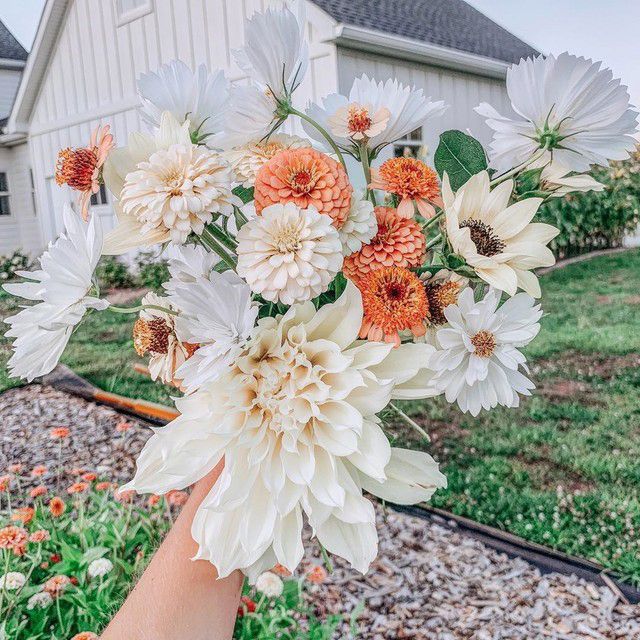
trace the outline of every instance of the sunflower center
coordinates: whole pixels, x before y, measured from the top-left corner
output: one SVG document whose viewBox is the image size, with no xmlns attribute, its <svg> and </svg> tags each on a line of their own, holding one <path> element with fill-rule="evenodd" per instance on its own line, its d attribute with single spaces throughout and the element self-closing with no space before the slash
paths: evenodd
<svg viewBox="0 0 640 640">
<path fill-rule="evenodd" d="M 349 108 L 348 127 L 351 134 L 359 133 L 364 134 L 371 126 L 372 120 L 366 107 L 361 107 L 353 106 Z"/>
<path fill-rule="evenodd" d="M 56 165 L 55 178 L 58 185 L 68 184 L 71 188 L 81 191 L 87 191 L 91 189 L 92 185 L 93 177 L 98 161 L 96 153 L 93 149 L 87 148 L 82 148 L 74 149 L 66 148 L 59 152 Z"/>
<path fill-rule="evenodd" d="M 478 220 L 470 219 L 460 223 L 461 228 L 465 227 L 469 228 L 471 239 L 474 243 L 479 254 L 484 256 L 489 257 L 499 254 L 503 251 L 506 245 L 495 232 L 492 227 Z"/>
<path fill-rule="evenodd" d="M 489 358 L 494 353 L 496 346 L 495 336 L 490 332 L 486 330 L 481 330 L 471 338 L 471 342 L 475 349 L 475 354 L 480 357 L 485 358 Z"/>
<path fill-rule="evenodd" d="M 441 283 L 427 283 L 425 287 L 426 292 L 429 303 L 430 319 L 432 324 L 439 325 L 445 324 L 447 320 L 444 314 L 444 310 L 449 306 L 457 303 L 459 293 L 461 288 L 459 284 L 452 281 Z"/>
<path fill-rule="evenodd" d="M 168 323 L 163 318 L 156 318 L 148 321 L 140 317 L 134 324 L 133 337 L 134 347 L 139 356 L 143 356 L 147 351 L 155 355 L 167 355 L 169 348 L 169 340 L 172 330 Z"/>
</svg>

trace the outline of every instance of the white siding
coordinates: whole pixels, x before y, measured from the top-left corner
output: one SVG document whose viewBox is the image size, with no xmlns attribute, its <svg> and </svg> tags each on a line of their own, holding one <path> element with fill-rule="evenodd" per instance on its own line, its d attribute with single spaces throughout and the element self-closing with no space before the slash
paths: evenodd
<svg viewBox="0 0 640 640">
<path fill-rule="evenodd" d="M 20 79 L 22 71 L 21 69 L 7 69 L 0 67 L 0 120 L 8 116 L 11 110 Z"/>
<path fill-rule="evenodd" d="M 59 204 L 72 198 L 68 191 L 53 192 L 57 187 L 51 182 L 58 150 L 63 147 L 86 145 L 92 129 L 99 123 L 110 124 L 118 144 L 125 144 L 130 132 L 145 129 L 137 113 L 136 78 L 143 72 L 153 70 L 177 57 L 192 67 L 204 62 L 210 69 L 223 68 L 233 82 L 243 82 L 244 75 L 231 58 L 230 50 L 242 45 L 243 21 L 255 11 L 280 0 L 154 0 L 155 10 L 148 15 L 119 26 L 113 0 L 74 0 L 71 4 L 32 114 L 30 132 L 38 205 L 42 215 L 43 238 L 47 240 L 55 236 L 60 224 Z M 297 106 L 303 107 L 310 99 L 317 100 L 328 92 L 337 90 L 336 51 L 335 46 L 322 42 L 331 36 L 332 23 L 316 6 L 309 4 L 308 16 L 312 59 L 309 73 L 297 93 Z"/>
<path fill-rule="evenodd" d="M 34 257 L 40 252 L 42 245 L 39 223 L 33 204 L 30 173 L 29 146 L 25 143 L 11 148 L 0 148 L 0 172 L 6 172 L 10 196 L 11 216 L 0 216 L 0 255 L 5 255 L 12 252 L 16 249 L 22 249 Z"/>
</svg>

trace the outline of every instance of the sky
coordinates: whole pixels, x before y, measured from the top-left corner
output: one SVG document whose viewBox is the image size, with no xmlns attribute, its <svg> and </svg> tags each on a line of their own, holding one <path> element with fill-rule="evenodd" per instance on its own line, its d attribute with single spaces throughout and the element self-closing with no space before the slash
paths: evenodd
<svg viewBox="0 0 640 640">
<path fill-rule="evenodd" d="M 624 83 L 629 86 L 632 100 L 635 105 L 640 105 L 640 47 L 638 33 L 640 22 L 640 0 L 466 0 L 471 4 L 503 26 L 544 53 L 559 53 L 566 51 L 604 61 Z M 27 49 L 31 48 L 44 0 L 0 0 L 0 18 Z"/>
</svg>

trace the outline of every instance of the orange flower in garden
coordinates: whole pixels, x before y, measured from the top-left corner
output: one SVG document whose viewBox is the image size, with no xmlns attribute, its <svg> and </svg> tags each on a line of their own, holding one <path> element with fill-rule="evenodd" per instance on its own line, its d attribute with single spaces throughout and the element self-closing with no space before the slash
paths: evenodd
<svg viewBox="0 0 640 640">
<path fill-rule="evenodd" d="M 326 580 L 327 576 L 327 572 L 323 567 L 319 565 L 315 565 L 307 572 L 306 577 L 308 581 L 314 584 L 322 584 Z"/>
<path fill-rule="evenodd" d="M 136 493 L 134 490 L 125 490 L 123 491 L 116 491 L 114 496 L 116 500 L 122 503 L 131 503 Z"/>
<path fill-rule="evenodd" d="M 89 488 L 89 484 L 85 482 L 75 482 L 67 488 L 67 493 L 71 495 L 85 492 Z"/>
<path fill-rule="evenodd" d="M 44 485 L 40 485 L 30 490 L 30 497 L 33 499 L 40 497 L 46 494 L 47 493 L 47 489 Z"/>
<path fill-rule="evenodd" d="M 421 161 L 410 157 L 390 158 L 379 167 L 372 169 L 372 180 L 369 188 L 384 190 L 401 198 L 397 213 L 406 219 L 414 216 L 414 201 L 422 217 L 429 218 L 435 214 L 434 203 L 441 207 L 443 203 L 440 194 L 440 189 L 436 172 Z"/>
<path fill-rule="evenodd" d="M 11 481 L 11 476 L 9 475 L 5 475 L 0 477 L 0 492 L 6 492 L 9 488 Z"/>
<path fill-rule="evenodd" d="M 113 137 L 110 133 L 110 128 L 108 124 L 104 128 L 98 127 L 93 130 L 89 146 L 85 148 L 67 148 L 60 150 L 56 163 L 55 178 L 58 185 L 66 184 L 73 189 L 80 192 L 80 202 L 83 219 L 88 221 L 88 208 L 91 195 L 98 193 L 101 181 L 101 171 L 108 154 L 115 145 Z"/>
<path fill-rule="evenodd" d="M 28 524 L 33 518 L 35 514 L 35 509 L 31 507 L 23 507 L 14 510 L 11 516 L 11 521 L 20 521 L 24 524 Z"/>
<path fill-rule="evenodd" d="M 40 477 L 45 475 L 46 474 L 48 470 L 46 466 L 42 465 L 37 465 L 32 469 L 31 474 L 34 477 Z"/>
<path fill-rule="evenodd" d="M 123 433 L 128 431 L 131 429 L 133 425 L 129 422 L 125 420 L 120 420 L 116 425 L 116 430 L 119 432 Z"/>
<path fill-rule="evenodd" d="M 400 343 L 399 331 L 409 330 L 418 337 L 426 333 L 425 322 L 429 316 L 429 307 L 424 285 L 416 275 L 407 269 L 398 267 L 386 267 L 369 273 L 357 282 L 362 295 L 364 316 L 359 337 L 375 341 L 393 342 L 398 347 Z"/>
<path fill-rule="evenodd" d="M 82 475 L 83 480 L 87 482 L 92 482 L 96 480 L 97 478 L 97 474 L 92 472 L 87 472 Z"/>
<path fill-rule="evenodd" d="M 302 209 L 314 207 L 321 213 L 328 215 L 333 219 L 334 226 L 340 229 L 349 214 L 351 201 L 352 189 L 345 170 L 340 164 L 328 156 L 311 148 L 285 149 L 270 159 L 259 171 L 256 178 L 254 193 L 256 211 L 259 215 L 264 208 L 274 204 L 293 202 Z"/>
<path fill-rule="evenodd" d="M 174 490 L 167 493 L 167 499 L 168 503 L 172 506 L 183 506 L 187 502 L 189 495 L 184 491 L 180 491 Z"/>
<path fill-rule="evenodd" d="M 70 434 L 70 430 L 66 427 L 57 427 L 50 430 L 49 434 L 52 439 L 62 439 L 67 438 Z"/>
<path fill-rule="evenodd" d="M 40 529 L 42 530 L 37 530 L 30 534 L 29 541 L 33 543 L 41 543 L 50 540 L 50 534 L 48 530 Z"/>
<path fill-rule="evenodd" d="M 57 575 L 52 577 L 45 582 L 43 586 L 43 590 L 53 597 L 57 596 L 68 587 L 71 582 L 70 578 L 65 575 Z"/>
<path fill-rule="evenodd" d="M 49 510 L 52 516 L 57 518 L 63 514 L 66 509 L 66 504 L 60 497 L 56 496 L 49 501 Z"/>
<path fill-rule="evenodd" d="M 21 463 L 15 463 L 10 465 L 9 465 L 7 469 L 9 473 L 18 474 L 22 472 L 23 468 L 23 464 Z"/>
<path fill-rule="evenodd" d="M 24 528 L 13 525 L 10 525 L 0 529 L 0 549 L 4 549 L 12 551 L 16 555 L 20 556 L 25 553 L 28 540 L 28 533 Z"/>
<path fill-rule="evenodd" d="M 288 577 L 292 575 L 291 571 L 290 571 L 285 567 L 282 565 L 278 563 L 271 570 L 272 572 L 281 577 Z"/>
<path fill-rule="evenodd" d="M 359 251 L 347 257 L 343 265 L 343 271 L 346 277 L 356 281 L 371 271 L 387 266 L 414 267 L 421 265 L 424 259 L 426 242 L 420 227 L 415 220 L 401 217 L 395 209 L 380 206 L 375 208 L 378 230 L 376 235 L 369 244 L 364 245 Z"/>
<path fill-rule="evenodd" d="M 98 640 L 98 636 L 94 633 L 89 631 L 85 631 L 77 634 L 72 637 L 71 640 Z"/>
<path fill-rule="evenodd" d="M 80 467 L 73 467 L 69 472 L 70 475 L 75 476 L 79 476 L 85 473 L 85 469 Z"/>
<path fill-rule="evenodd" d="M 113 486 L 112 482 L 102 481 L 104 482 L 100 482 L 95 485 L 95 489 L 98 491 L 106 491 L 110 490 Z"/>
<path fill-rule="evenodd" d="M 149 497 L 147 502 L 149 507 L 153 507 L 157 505 L 161 500 L 162 498 L 160 495 L 154 494 Z"/>
</svg>

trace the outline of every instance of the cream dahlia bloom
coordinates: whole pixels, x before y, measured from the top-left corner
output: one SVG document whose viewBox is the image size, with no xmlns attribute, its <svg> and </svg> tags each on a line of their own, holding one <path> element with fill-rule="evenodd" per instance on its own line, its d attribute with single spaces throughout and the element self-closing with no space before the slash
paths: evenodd
<svg viewBox="0 0 640 640">
<path fill-rule="evenodd" d="M 26 576 L 22 573 L 13 571 L 0 576 L 0 590 L 14 591 L 22 588 L 25 584 L 27 580 Z"/>
<path fill-rule="evenodd" d="M 343 255 L 347 257 L 360 250 L 364 244 L 368 244 L 376 235 L 378 231 L 378 225 L 376 215 L 373 204 L 369 200 L 352 195 L 349 214 L 338 232 L 342 245 Z"/>
<path fill-rule="evenodd" d="M 67 206 L 64 210 L 63 216 L 65 231 L 55 242 L 51 243 L 40 259 L 40 269 L 29 272 L 16 272 L 20 276 L 26 278 L 31 282 L 7 284 L 3 287 L 8 293 L 25 299 L 39 302 L 4 320 L 11 327 L 4 336 L 15 339 L 13 345 L 14 353 L 6 364 L 11 376 L 24 378 L 30 382 L 35 378 L 47 374 L 55 368 L 74 330 L 89 309 L 103 310 L 110 306 L 108 302 L 89 295 L 93 285 L 93 275 L 101 254 L 102 244 L 102 233 L 99 221 L 93 216 L 87 225 Z"/>
<path fill-rule="evenodd" d="M 297 136 L 282 134 L 274 134 L 266 140 L 257 140 L 233 149 L 224 154 L 232 169 L 236 181 L 246 188 L 254 187 L 257 173 L 272 157 L 282 150 L 289 149 L 306 148 L 311 147 L 311 143 L 307 140 Z"/>
<path fill-rule="evenodd" d="M 444 393 L 448 402 L 457 402 L 461 410 L 477 417 L 482 408 L 488 410 L 498 405 L 516 408 L 519 404 L 519 395 L 531 395 L 531 390 L 536 386 L 518 369 L 523 368 L 527 371 L 525 356 L 517 349 L 528 344 L 538 334 L 540 327 L 538 321 L 542 315 L 541 309 L 529 294 L 521 293 L 509 299 L 498 309 L 501 293 L 492 288 L 484 299 L 475 303 L 472 289 L 468 288 L 461 293 L 457 304 L 448 306 L 444 311 L 449 326 L 439 330 L 436 337 L 439 349 L 430 357 L 429 366 L 435 373 L 433 381 L 434 388 Z"/>
<path fill-rule="evenodd" d="M 271 571 L 267 571 L 258 576 L 255 585 L 256 590 L 268 597 L 272 598 L 282 596 L 284 585 L 282 579 L 277 575 Z"/>
<path fill-rule="evenodd" d="M 424 366 L 434 351 L 429 345 L 405 344 L 395 349 L 390 344 L 357 341 L 363 313 L 361 296 L 350 282 L 340 300 L 316 310 L 311 302 L 292 306 L 282 317 L 261 319 L 246 347 L 226 374 L 189 397 L 176 400 L 181 416 L 166 427 L 155 431 L 139 457 L 136 475 L 126 488 L 159 494 L 186 487 L 209 473 L 224 456 L 224 471 L 196 513 L 191 532 L 199 547 L 195 558 L 210 560 L 221 578 L 240 568 L 253 579 L 278 563 L 293 572 L 303 556 L 302 538 L 303 512 L 323 547 L 349 561 L 358 571 L 365 572 L 378 551 L 374 507 L 362 494 L 362 488 L 403 504 L 428 499 L 437 487 L 445 486 L 445 480 L 428 454 L 392 449 L 375 416 L 392 398 L 413 399 L 431 395 L 431 372 Z"/>
<path fill-rule="evenodd" d="M 549 224 L 531 222 L 542 202 L 542 198 L 531 198 L 509 205 L 513 187 L 513 180 L 506 180 L 492 190 L 488 173 L 484 171 L 472 176 L 454 195 L 446 173 L 443 182 L 443 194 L 447 237 L 453 252 L 463 257 L 481 279 L 512 296 L 520 288 L 535 297 L 540 297 L 541 293 L 537 277 L 531 270 L 540 267 L 553 265 L 556 260 L 546 244 L 560 232 Z"/>
<path fill-rule="evenodd" d="M 619 79 L 614 79 L 611 70 L 601 68 L 602 63 L 571 55 L 565 52 L 557 57 L 553 55 L 530 58 L 510 67 L 507 73 L 507 91 L 513 108 L 519 117 L 503 116 L 487 103 L 480 104 L 475 110 L 487 119 L 487 124 L 495 131 L 491 148 L 491 166 L 500 172 L 508 170 L 525 162 L 539 149 L 548 144 L 553 150 L 553 158 L 572 171 L 587 171 L 591 164 L 607 165 L 609 160 L 626 159 L 637 143 L 635 136 L 638 113 L 630 108 L 628 91 Z"/>
<path fill-rule="evenodd" d="M 103 577 L 112 571 L 113 567 L 113 563 L 107 558 L 97 558 L 90 563 L 87 569 L 87 574 L 90 578 Z"/>
<path fill-rule="evenodd" d="M 261 215 L 246 223 L 237 234 L 238 275 L 245 279 L 253 291 L 269 301 L 291 304 L 312 299 L 323 293 L 340 270 L 343 262 L 342 247 L 339 236 L 330 216 L 318 213 L 314 208 L 301 209 L 293 203 L 271 205 L 262 210 Z"/>
</svg>

